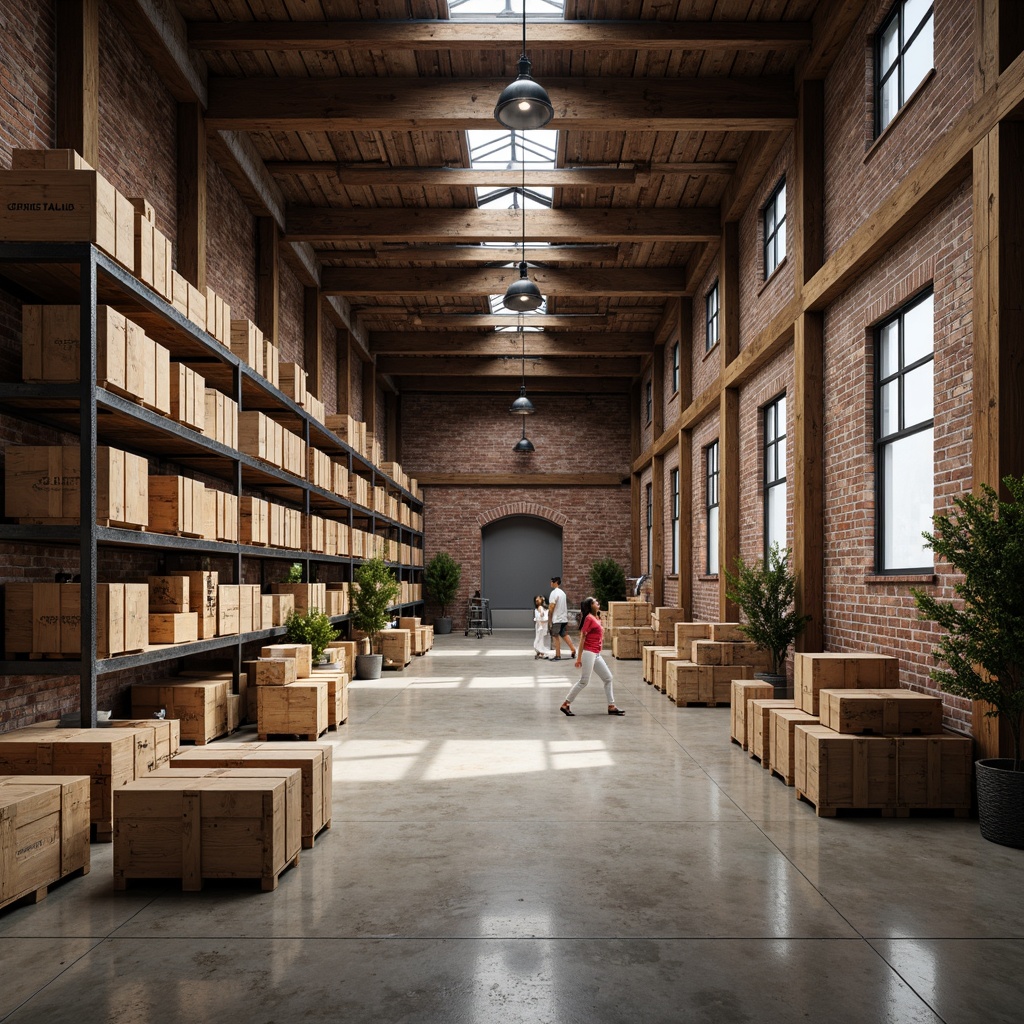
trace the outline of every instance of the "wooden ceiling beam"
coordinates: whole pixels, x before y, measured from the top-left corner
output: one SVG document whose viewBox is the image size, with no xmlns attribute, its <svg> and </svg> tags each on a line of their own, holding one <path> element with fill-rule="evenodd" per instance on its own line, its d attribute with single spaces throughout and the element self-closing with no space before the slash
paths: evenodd
<svg viewBox="0 0 1024 1024">
<path fill-rule="evenodd" d="M 435 209 L 419 208 L 359 209 L 296 207 L 287 210 L 287 241 L 351 241 L 478 242 L 520 240 L 524 229 L 522 212 L 508 209 Z M 601 243 L 638 242 L 695 242 L 717 240 L 720 233 L 720 213 L 717 207 L 710 208 L 632 209 L 597 208 L 577 209 L 530 209 L 525 216 L 525 236 L 527 243 L 588 241 Z M 527 253 L 540 261 L 541 253 Z"/>
<path fill-rule="evenodd" d="M 399 375 L 446 377 L 506 377 L 520 379 L 522 372 L 521 358 L 517 356 L 499 357 L 471 357 L 459 354 L 441 357 L 419 356 L 385 356 L 377 359 L 378 372 Z M 597 356 L 577 354 L 569 357 L 546 357 L 542 359 L 527 359 L 527 380 L 544 377 L 588 377 L 635 376 L 640 371 L 640 358 L 633 355 L 618 357 L 606 355 Z"/>
<path fill-rule="evenodd" d="M 522 170 L 501 168 L 429 167 L 392 167 L 382 164 L 347 164 L 330 161 L 272 161 L 266 161 L 267 171 L 278 177 L 309 175 L 335 175 L 343 186 L 488 187 L 509 187 L 522 185 Z M 628 167 L 562 167 L 526 170 L 526 187 L 560 187 L 573 188 L 615 185 L 645 185 L 652 177 L 670 175 L 730 175 L 737 166 L 733 161 L 691 161 L 671 164 L 661 163 Z"/>
<path fill-rule="evenodd" d="M 455 131 L 494 127 L 493 106 L 502 83 L 491 79 L 403 78 L 232 78 L 211 76 L 208 83 L 209 99 L 206 122 L 211 129 L 247 131 Z M 543 81 L 556 109 L 549 129 L 601 131 L 787 131 L 796 123 L 797 105 L 792 77 L 766 76 L 747 78 L 711 77 L 686 79 L 589 77 L 547 79 Z"/>
<path fill-rule="evenodd" d="M 318 257 L 326 266 L 344 264 L 352 260 L 372 261 L 376 263 L 417 262 L 442 263 L 487 263 L 502 264 L 519 260 L 521 250 L 518 246 L 442 245 L 415 246 L 410 245 L 393 248 L 378 248 L 371 251 L 316 249 Z M 543 262 L 547 265 L 559 263 L 592 263 L 618 260 L 619 248 L 614 245 L 563 245 L 545 247 Z"/>
<path fill-rule="evenodd" d="M 398 375 L 393 378 L 396 386 L 403 395 L 414 393 L 465 395 L 497 395 L 508 401 L 514 396 L 509 393 L 510 383 L 508 379 L 500 377 L 480 378 L 473 377 L 449 378 L 423 377 Z M 535 401 L 538 394 L 549 396 L 565 394 L 578 395 L 617 395 L 628 394 L 632 386 L 632 379 L 627 377 L 589 378 L 541 378 L 528 381 L 528 391 Z"/>
<path fill-rule="evenodd" d="M 506 327 L 517 322 L 513 314 L 467 313 L 450 313 L 403 307 L 358 306 L 353 309 L 360 319 L 364 321 L 399 320 L 403 323 L 423 327 L 429 330 L 488 328 Z M 618 314 L 605 314 L 556 315 L 540 314 L 525 317 L 526 324 L 532 327 L 531 320 L 545 329 L 582 329 L 603 330 L 620 319 Z M 657 320 L 661 315 L 661 308 L 652 311 L 645 308 L 638 308 L 630 319 L 646 319 Z"/>
<path fill-rule="evenodd" d="M 508 356 L 523 352 L 518 331 L 481 333 L 440 331 L 393 331 L 389 332 L 373 332 L 370 337 L 373 350 L 378 356 L 419 355 L 444 356 L 456 353 L 474 356 Z M 584 352 L 590 355 L 642 355 L 650 351 L 652 343 L 651 335 L 629 332 L 543 332 L 529 331 L 525 333 L 526 351 L 531 356 L 574 356 Z"/>
<path fill-rule="evenodd" d="M 439 295 L 454 296 L 472 295 L 479 296 L 501 295 L 519 274 L 515 267 L 484 269 L 462 268 L 410 268 L 397 269 L 365 268 L 324 268 L 321 274 L 321 289 L 325 294 L 381 296 L 401 296 L 414 299 Z M 682 270 L 678 269 L 608 269 L 590 268 L 558 269 L 531 267 L 530 278 L 547 296 L 571 295 L 652 298 L 679 294 L 683 286 Z"/>
<path fill-rule="evenodd" d="M 330 21 L 324 22 L 300 21 L 191 22 L 188 26 L 188 44 L 200 51 L 248 51 L 407 50 L 519 50 L 522 30 L 515 22 L 431 20 L 374 20 L 354 22 Z M 683 21 L 677 22 L 596 20 L 561 22 L 543 21 L 531 24 L 529 46 L 531 53 L 547 49 L 657 50 L 791 50 L 809 47 L 813 39 L 810 21 Z"/>
</svg>

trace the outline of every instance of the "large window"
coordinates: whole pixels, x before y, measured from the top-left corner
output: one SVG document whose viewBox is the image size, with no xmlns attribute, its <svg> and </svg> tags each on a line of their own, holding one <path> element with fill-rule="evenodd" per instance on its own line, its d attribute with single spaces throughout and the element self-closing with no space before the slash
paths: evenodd
<svg viewBox="0 0 1024 1024">
<path fill-rule="evenodd" d="M 876 135 L 882 132 L 933 67 L 933 5 L 931 0 L 900 0 L 881 28 L 876 39 Z"/>
<path fill-rule="evenodd" d="M 933 372 L 934 350 L 933 297 L 930 293 L 908 305 L 879 327 L 876 358 L 876 424 L 877 484 L 876 565 L 879 572 L 932 572 L 932 556 L 922 537 L 922 531 L 931 530 L 934 507 L 934 467 L 933 434 L 934 389 Z"/>
<path fill-rule="evenodd" d="M 786 183 L 784 177 L 772 194 L 763 211 L 764 278 L 768 279 L 786 256 Z"/>
<path fill-rule="evenodd" d="M 705 352 L 710 351 L 719 340 L 719 286 L 717 280 L 708 292 L 705 298 Z"/>
<path fill-rule="evenodd" d="M 705 449 L 705 490 L 706 512 L 706 571 L 708 575 L 718 574 L 719 550 L 719 444 L 717 440 Z"/>
<path fill-rule="evenodd" d="M 672 519 L 671 564 L 671 574 L 679 574 L 679 539 L 680 517 L 680 473 L 678 469 L 673 469 L 670 475 Z"/>
<path fill-rule="evenodd" d="M 786 474 L 786 398 L 784 394 L 766 406 L 764 410 L 764 495 L 765 559 L 774 543 L 783 551 L 787 546 L 786 501 L 787 497 Z"/>
<path fill-rule="evenodd" d="M 646 501 L 646 520 L 647 574 L 653 573 L 653 521 L 654 515 L 653 492 L 653 484 L 647 484 L 645 493 Z"/>
<path fill-rule="evenodd" d="M 679 344 L 677 341 L 672 348 L 672 362 L 671 366 L 672 384 L 672 394 L 679 392 L 680 376 L 680 363 Z"/>
</svg>

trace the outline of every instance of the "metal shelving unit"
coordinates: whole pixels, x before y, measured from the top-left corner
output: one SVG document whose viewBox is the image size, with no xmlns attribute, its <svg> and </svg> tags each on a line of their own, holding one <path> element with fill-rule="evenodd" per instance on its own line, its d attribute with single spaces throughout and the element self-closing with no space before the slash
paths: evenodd
<svg viewBox="0 0 1024 1024">
<path fill-rule="evenodd" d="M 79 675 L 82 725 L 96 725 L 97 680 L 99 675 L 216 651 L 231 652 L 237 678 L 243 644 L 283 636 L 283 627 L 177 645 L 163 645 L 138 653 L 97 660 L 95 600 L 98 550 L 102 545 L 231 559 L 235 581 L 242 582 L 244 560 L 302 562 L 307 580 L 312 565 L 341 566 L 349 580 L 360 558 L 151 533 L 96 525 L 95 449 L 98 443 L 114 445 L 225 480 L 238 497 L 248 488 L 310 514 L 333 517 L 351 527 L 358 519 L 373 533 L 422 549 L 422 532 L 218 442 L 97 385 L 96 306 L 113 305 L 130 318 L 143 318 L 145 330 L 171 349 L 174 358 L 193 367 L 244 409 L 259 409 L 300 433 L 304 441 L 347 461 L 349 471 L 368 478 L 371 489 L 379 485 L 410 507 L 422 510 L 422 501 L 387 475 L 117 263 L 89 243 L 0 243 L 0 278 L 24 303 L 77 303 L 80 307 L 80 380 L 71 384 L 0 383 L 0 409 L 15 417 L 78 435 L 81 449 L 80 526 L 0 524 L 0 541 L 45 545 L 78 546 L 81 586 L 81 659 L 0 661 L 0 673 L 11 675 Z M 388 562 L 406 582 L 422 572 L 422 566 Z M 414 610 L 423 602 L 411 602 L 394 607 L 398 614 Z M 349 616 L 337 616 L 332 621 L 343 624 Z"/>
</svg>

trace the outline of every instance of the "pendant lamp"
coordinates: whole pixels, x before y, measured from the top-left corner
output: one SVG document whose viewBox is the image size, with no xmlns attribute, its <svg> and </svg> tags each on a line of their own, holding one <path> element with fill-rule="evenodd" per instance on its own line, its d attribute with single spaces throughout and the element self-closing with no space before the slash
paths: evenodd
<svg viewBox="0 0 1024 1024">
<path fill-rule="evenodd" d="M 520 392 L 519 396 L 513 402 L 509 410 L 512 414 L 525 416 L 534 414 L 536 410 L 533 404 L 526 396 L 525 377 L 525 334 L 521 323 L 519 327 L 519 332 L 522 344 L 522 375 Z"/>
<path fill-rule="evenodd" d="M 553 118 L 553 107 L 545 89 L 530 76 L 531 63 L 526 54 L 526 0 L 523 0 L 522 33 L 523 42 L 522 53 L 518 65 L 518 78 L 500 93 L 493 115 L 503 126 L 515 130 L 540 129 Z"/>
<path fill-rule="evenodd" d="M 529 279 L 525 257 L 525 205 L 526 201 L 525 178 L 525 150 L 522 162 L 522 217 L 521 240 L 521 260 L 518 265 L 519 279 L 512 282 L 503 297 L 502 302 L 506 309 L 517 312 L 533 311 L 543 305 L 544 297 L 537 285 Z"/>
<path fill-rule="evenodd" d="M 534 453 L 535 449 L 533 443 L 525 436 L 525 416 L 522 421 L 522 437 L 515 445 L 513 449 L 513 453 L 526 454 Z"/>
</svg>

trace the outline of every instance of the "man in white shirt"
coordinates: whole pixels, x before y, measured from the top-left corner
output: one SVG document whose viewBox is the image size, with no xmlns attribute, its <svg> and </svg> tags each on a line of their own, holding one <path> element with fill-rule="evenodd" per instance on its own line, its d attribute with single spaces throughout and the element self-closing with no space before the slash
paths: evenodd
<svg viewBox="0 0 1024 1024">
<path fill-rule="evenodd" d="M 560 576 L 552 576 L 550 582 L 552 587 L 549 597 L 549 614 L 552 643 L 554 651 L 554 660 L 560 660 L 560 640 L 564 638 L 572 653 L 572 658 L 576 658 L 576 650 L 567 630 L 568 624 L 568 610 L 566 593 L 560 588 L 561 580 Z"/>
</svg>

